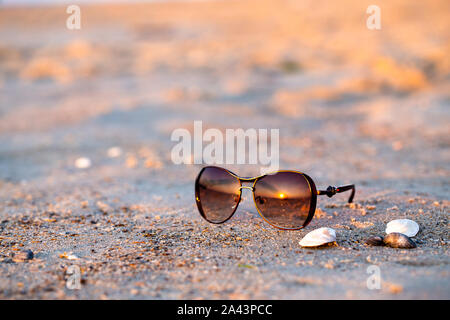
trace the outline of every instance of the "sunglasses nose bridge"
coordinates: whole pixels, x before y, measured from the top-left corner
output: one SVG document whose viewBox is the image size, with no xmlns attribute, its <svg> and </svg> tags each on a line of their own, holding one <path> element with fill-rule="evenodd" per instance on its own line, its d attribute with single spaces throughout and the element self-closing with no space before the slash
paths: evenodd
<svg viewBox="0 0 450 320">
<path fill-rule="evenodd" d="M 244 189 L 247 189 L 253 192 L 254 190 L 254 188 L 250 186 L 241 186 L 240 189 L 241 192 L 243 188 Z"/>
</svg>

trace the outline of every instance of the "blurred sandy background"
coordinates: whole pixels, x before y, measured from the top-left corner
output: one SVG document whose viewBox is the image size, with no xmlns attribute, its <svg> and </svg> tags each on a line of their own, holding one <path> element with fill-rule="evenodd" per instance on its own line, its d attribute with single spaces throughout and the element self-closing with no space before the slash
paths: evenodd
<svg viewBox="0 0 450 320">
<path fill-rule="evenodd" d="M 65 6 L 0 7 L 0 248 L 0 297 L 5 298 L 444 298 L 450 298 L 448 239 L 448 202 L 450 167 L 450 37 L 449 1 L 303 1 L 226 1 L 81 5 L 81 30 L 67 30 Z M 204 128 L 280 128 L 280 168 L 301 170 L 311 175 L 321 189 L 331 184 L 357 183 L 356 206 L 345 206 L 345 195 L 331 201 L 320 198 L 318 214 L 306 231 L 282 232 L 266 227 L 247 198 L 229 224 L 214 227 L 201 220 L 194 206 L 193 183 L 200 166 L 174 166 L 170 160 L 171 132 L 177 128 L 192 129 L 194 120 L 203 120 Z M 405 216 L 418 222 L 423 228 L 417 239 L 418 248 L 412 251 L 364 247 L 363 240 L 371 234 L 382 234 L 387 221 Z M 322 250 L 303 250 L 297 244 L 303 235 L 321 225 L 337 229 L 339 247 Z M 65 289 L 65 271 L 71 263 L 82 266 L 84 286 L 79 292 Z M 384 283 L 382 290 L 373 291 L 366 289 L 366 268 L 372 263 L 380 266 Z M 381 7 L 381 30 L 366 29 L 366 8 L 373 3 Z M 30 248 L 36 255 L 30 263 L 9 263 L 12 253 Z M 258 175 L 257 166 L 229 167 L 241 175 Z M 78 157 L 89 157 L 92 165 L 83 171 L 73 165 Z M 116 157 L 108 157 L 110 147 L 121 148 Z M 70 262 L 64 254 L 71 252 L 78 258 Z"/>
</svg>

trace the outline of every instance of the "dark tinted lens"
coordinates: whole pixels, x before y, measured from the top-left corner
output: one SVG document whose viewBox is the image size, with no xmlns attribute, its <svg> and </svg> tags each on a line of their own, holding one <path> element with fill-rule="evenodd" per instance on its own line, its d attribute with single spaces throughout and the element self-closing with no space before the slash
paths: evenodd
<svg viewBox="0 0 450 320">
<path fill-rule="evenodd" d="M 197 181 L 196 189 L 198 198 L 197 201 L 200 211 L 203 211 L 204 218 L 213 223 L 221 223 L 228 219 L 234 212 L 240 200 L 240 189 L 241 185 L 238 179 L 233 176 L 227 171 L 223 169 L 207 167 L 203 170 Z"/>
<path fill-rule="evenodd" d="M 268 221 L 275 226 L 288 229 L 296 229 L 302 227 L 309 214 L 311 199 L 311 191 L 310 186 L 307 180 L 302 174 L 293 172 L 280 172 L 275 174 L 266 176 L 260 179 L 256 182 L 254 191 L 256 206 L 263 217 Z"/>
</svg>

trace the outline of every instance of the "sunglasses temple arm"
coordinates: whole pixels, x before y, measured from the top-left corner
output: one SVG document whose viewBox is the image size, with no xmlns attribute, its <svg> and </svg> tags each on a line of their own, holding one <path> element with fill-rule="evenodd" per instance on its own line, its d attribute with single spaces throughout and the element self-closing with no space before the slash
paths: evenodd
<svg viewBox="0 0 450 320">
<path fill-rule="evenodd" d="M 351 192 L 350 196 L 348 200 L 348 203 L 351 203 L 353 200 L 355 193 L 355 186 L 354 184 L 350 184 L 350 185 L 341 186 L 337 187 L 330 186 L 325 190 L 318 190 L 317 193 L 319 195 L 326 195 L 331 198 L 333 196 L 337 193 L 340 193 L 345 192 L 351 190 Z"/>
</svg>

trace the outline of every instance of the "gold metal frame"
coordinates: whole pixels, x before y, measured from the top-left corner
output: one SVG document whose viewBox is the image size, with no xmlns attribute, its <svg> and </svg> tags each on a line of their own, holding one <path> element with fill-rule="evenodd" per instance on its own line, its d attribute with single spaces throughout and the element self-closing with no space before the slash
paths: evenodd
<svg viewBox="0 0 450 320">
<path fill-rule="evenodd" d="M 227 169 L 215 166 L 207 166 L 203 167 L 196 179 L 195 197 L 197 206 L 202 217 L 209 222 L 215 224 L 220 224 L 225 222 L 229 220 L 234 214 L 237 209 L 242 198 L 242 189 L 248 189 L 252 191 L 254 204 L 259 215 L 263 220 L 272 226 L 278 229 L 283 230 L 299 230 L 307 226 L 312 219 L 314 215 L 316 206 L 317 196 L 318 192 L 313 181 L 309 176 L 302 172 L 293 170 L 280 170 L 273 172 L 254 177 L 241 177 Z M 297 228 L 286 228 L 275 225 L 267 220 L 261 212 L 257 204 L 254 191 L 256 183 L 261 179 L 266 176 L 275 174 L 281 172 L 288 172 L 297 173 L 303 176 L 308 184 L 311 195 L 310 210 L 308 216 L 303 225 Z M 233 211 L 228 218 L 221 222 L 214 222 L 209 220 L 206 216 L 201 205 L 201 201 L 199 196 L 198 187 L 198 181 L 203 171 L 208 168 L 214 168 L 224 170 L 239 181 L 240 186 L 239 191 L 239 199 L 237 204 Z M 253 182 L 252 187 L 246 186 L 242 186 L 242 182 Z"/>
</svg>

